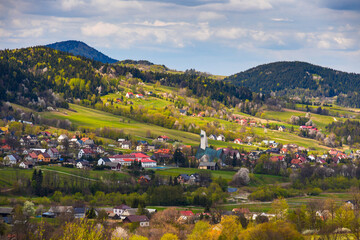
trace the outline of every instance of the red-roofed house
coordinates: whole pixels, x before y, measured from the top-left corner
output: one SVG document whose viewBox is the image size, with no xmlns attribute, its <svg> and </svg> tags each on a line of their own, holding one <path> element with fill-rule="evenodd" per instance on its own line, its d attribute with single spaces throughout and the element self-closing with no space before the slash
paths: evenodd
<svg viewBox="0 0 360 240">
<path fill-rule="evenodd" d="M 240 139 L 238 138 L 234 140 L 234 143 L 239 144 L 243 144 L 243 141 Z"/>
<path fill-rule="evenodd" d="M 181 223 L 185 223 L 192 219 L 195 216 L 193 212 L 191 211 L 180 211 L 180 218 L 179 216 L 178 221 Z"/>
<path fill-rule="evenodd" d="M 78 154 L 78 157 L 79 159 L 82 158 L 94 157 L 95 156 L 95 152 L 91 149 L 86 148 L 82 149 L 81 149 Z"/>
<path fill-rule="evenodd" d="M 127 92 L 126 97 L 127 98 L 134 98 L 134 94 L 131 92 Z"/>
<path fill-rule="evenodd" d="M 144 98 L 143 94 L 136 94 L 136 98 L 144 99 L 142 98 Z"/>
<path fill-rule="evenodd" d="M 161 142 L 164 142 L 169 140 L 170 138 L 168 136 L 162 135 L 164 136 L 158 136 L 157 140 Z"/>
</svg>

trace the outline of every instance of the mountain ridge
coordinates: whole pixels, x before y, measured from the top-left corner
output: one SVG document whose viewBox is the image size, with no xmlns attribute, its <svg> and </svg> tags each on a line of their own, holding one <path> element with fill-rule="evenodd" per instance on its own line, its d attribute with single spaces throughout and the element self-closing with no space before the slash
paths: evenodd
<svg viewBox="0 0 360 240">
<path fill-rule="evenodd" d="M 331 97 L 343 93 L 360 90 L 360 74 L 344 72 L 325 67 L 320 66 L 305 62 L 295 61 L 279 61 L 266 64 L 263 64 L 235 74 L 225 78 L 225 80 L 239 86 L 249 87 L 253 91 L 267 93 L 299 88 L 322 92 L 323 95 Z"/>
<path fill-rule="evenodd" d="M 65 41 L 57 42 L 50 44 L 44 46 L 48 47 L 53 49 L 70 53 L 76 56 L 81 56 L 98 61 L 104 63 L 114 63 L 118 62 L 118 60 L 111 58 L 92 47 L 81 41 L 73 40 L 69 40 Z"/>
</svg>

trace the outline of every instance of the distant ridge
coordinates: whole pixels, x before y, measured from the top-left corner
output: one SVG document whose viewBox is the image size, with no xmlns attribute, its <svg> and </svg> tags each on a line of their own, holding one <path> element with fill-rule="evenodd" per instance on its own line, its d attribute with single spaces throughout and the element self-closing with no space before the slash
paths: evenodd
<svg viewBox="0 0 360 240">
<path fill-rule="evenodd" d="M 84 42 L 72 40 L 67 41 L 57 42 L 52 44 L 46 45 L 46 47 L 70 53 L 77 56 L 81 56 L 98 61 L 104 63 L 114 63 L 118 61 L 107 56 L 93 48 L 84 43 Z"/>
<path fill-rule="evenodd" d="M 315 65 L 305 62 L 294 61 L 290 62 L 283 61 L 260 65 L 240 73 L 229 76 L 224 80 L 230 82 L 238 86 L 243 86 L 248 87 L 253 91 L 267 93 L 295 89 L 308 89 L 314 91 L 322 92 L 326 96 L 332 97 L 341 93 L 347 93 L 351 91 L 360 91 L 360 74 L 342 72 L 328 68 Z"/>
</svg>

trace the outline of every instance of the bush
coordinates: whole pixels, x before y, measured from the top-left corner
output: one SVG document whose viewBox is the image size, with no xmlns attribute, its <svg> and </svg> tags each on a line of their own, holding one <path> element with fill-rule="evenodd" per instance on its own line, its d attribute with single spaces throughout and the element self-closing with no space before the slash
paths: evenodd
<svg viewBox="0 0 360 240">
<path fill-rule="evenodd" d="M 314 196 L 316 196 L 322 193 L 322 190 L 319 188 L 313 188 L 309 190 L 308 194 Z"/>
</svg>

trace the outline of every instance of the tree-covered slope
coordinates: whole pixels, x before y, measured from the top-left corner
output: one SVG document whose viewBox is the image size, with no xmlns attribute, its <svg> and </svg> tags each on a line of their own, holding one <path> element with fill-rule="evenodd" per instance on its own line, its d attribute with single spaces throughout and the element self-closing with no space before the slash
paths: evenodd
<svg viewBox="0 0 360 240">
<path fill-rule="evenodd" d="M 140 81 L 153 84 L 160 83 L 161 85 L 180 88 L 186 88 L 190 94 L 196 98 L 203 99 L 203 104 L 211 105 L 214 100 L 224 104 L 233 106 L 247 99 L 251 100 L 253 96 L 252 92 L 246 87 L 237 87 L 229 83 L 222 81 L 218 81 L 194 72 L 176 73 L 157 71 L 153 71 L 126 65 L 121 63 L 115 64 L 106 64 L 83 57 L 77 57 L 65 52 L 46 47 L 32 47 L 20 49 L 0 51 L 0 100 L 8 101 L 18 103 L 22 105 L 40 110 L 49 106 L 63 106 L 66 102 L 74 102 L 78 99 L 87 101 L 92 105 L 99 101 L 101 95 L 122 90 L 121 86 L 124 81 L 134 84 Z"/>
<path fill-rule="evenodd" d="M 297 88 L 308 89 L 321 92 L 325 96 L 334 96 L 343 93 L 347 93 L 351 91 L 360 91 L 360 74 L 348 73 L 343 72 L 303 62 L 273 62 L 275 63 L 266 64 L 255 67 L 243 72 L 238 73 L 228 77 L 226 80 L 236 85 L 249 87 L 252 91 L 268 93 L 272 91 L 280 91 L 288 89 L 293 89 Z"/>
<path fill-rule="evenodd" d="M 103 63 L 114 63 L 118 61 L 116 60 L 111 58 L 98 51 L 95 49 L 80 41 L 68 40 L 70 41 L 64 41 L 51 44 L 45 46 L 47 47 L 61 51 L 67 52 L 72 54 L 76 56 L 81 56 L 98 61 L 102 62 Z"/>
</svg>

